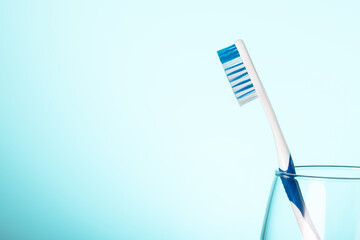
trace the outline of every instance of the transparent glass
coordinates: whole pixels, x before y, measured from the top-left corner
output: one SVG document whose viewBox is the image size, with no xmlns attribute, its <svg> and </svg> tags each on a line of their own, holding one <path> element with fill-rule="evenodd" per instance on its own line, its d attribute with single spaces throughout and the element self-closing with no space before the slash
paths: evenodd
<svg viewBox="0 0 360 240">
<path fill-rule="evenodd" d="M 322 240 L 345 240 L 360 239 L 360 167 L 354 166 L 340 166 L 315 165 L 311 166 L 296 166 L 296 175 L 284 173 L 276 171 L 268 202 L 263 224 L 261 239 L 268 240 L 301 240 L 302 236 L 288 199 L 281 181 L 281 177 L 288 177 L 296 179 L 298 182 L 310 216 Z"/>
</svg>

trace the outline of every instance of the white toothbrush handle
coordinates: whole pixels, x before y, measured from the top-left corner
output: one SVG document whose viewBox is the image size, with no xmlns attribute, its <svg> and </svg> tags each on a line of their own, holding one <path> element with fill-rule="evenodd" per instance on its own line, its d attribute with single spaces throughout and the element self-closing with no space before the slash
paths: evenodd
<svg viewBox="0 0 360 240">
<path fill-rule="evenodd" d="M 295 174 L 295 170 L 289 150 L 272 106 L 269 100 L 265 90 L 258 76 L 247 50 L 242 40 L 237 40 L 235 45 L 249 74 L 251 81 L 253 84 L 270 124 L 275 140 L 278 156 L 278 163 L 280 171 Z M 286 178 L 282 177 L 282 181 L 287 195 L 290 201 L 294 213 L 303 237 L 306 240 L 321 240 L 312 222 L 305 205 L 297 180 L 293 178 Z"/>
<path fill-rule="evenodd" d="M 245 65 L 255 89 L 258 96 L 268 119 L 270 123 L 271 127 L 275 140 L 278 156 L 278 162 L 279 168 L 285 171 L 288 169 L 290 152 L 289 151 L 287 144 L 283 135 L 277 119 L 272 106 L 269 100 L 265 90 L 258 76 L 250 57 L 244 44 L 242 40 L 237 40 L 235 44 Z"/>
</svg>

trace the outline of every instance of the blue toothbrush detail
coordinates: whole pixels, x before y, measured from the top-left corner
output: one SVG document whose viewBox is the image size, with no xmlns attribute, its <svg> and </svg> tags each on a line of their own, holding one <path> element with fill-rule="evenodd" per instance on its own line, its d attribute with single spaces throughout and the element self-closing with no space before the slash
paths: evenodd
<svg viewBox="0 0 360 240">
<path fill-rule="evenodd" d="M 292 177 L 286 176 L 280 176 L 281 180 L 284 187 L 289 200 L 291 202 L 298 208 L 303 216 L 305 215 L 305 205 L 301 192 L 300 187 L 296 179 Z M 291 155 L 290 156 L 289 161 L 289 165 L 288 170 L 284 171 L 279 168 L 279 172 L 284 172 L 292 174 L 296 174 L 294 164 Z"/>
</svg>

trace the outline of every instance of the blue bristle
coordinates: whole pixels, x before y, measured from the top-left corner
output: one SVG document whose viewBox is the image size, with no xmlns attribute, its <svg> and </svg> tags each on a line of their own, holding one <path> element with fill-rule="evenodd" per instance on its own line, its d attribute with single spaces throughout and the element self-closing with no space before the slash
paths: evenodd
<svg viewBox="0 0 360 240">
<path fill-rule="evenodd" d="M 240 55 L 240 54 L 235 44 L 232 45 L 217 52 L 224 69 L 227 77 L 231 85 L 236 98 L 241 106 L 257 98 L 257 96 L 254 85 L 251 83 L 251 79 L 248 72 L 244 62 Z"/>
<path fill-rule="evenodd" d="M 228 70 L 232 69 L 239 66 L 243 65 L 243 63 L 239 63 L 239 64 L 234 65 L 224 69 L 225 71 Z"/>
<path fill-rule="evenodd" d="M 237 97 L 237 99 L 240 99 L 251 94 L 255 93 L 255 89 L 252 90 L 244 94 Z"/>
<path fill-rule="evenodd" d="M 251 88 L 253 88 L 253 84 L 250 84 L 234 92 L 234 94 L 237 94 L 243 91 L 247 90 Z"/>
<path fill-rule="evenodd" d="M 236 44 L 234 44 L 230 46 L 221 50 L 217 51 L 219 57 L 222 64 L 223 64 L 232 60 L 236 58 L 240 57 L 240 55 L 235 45 Z"/>
<path fill-rule="evenodd" d="M 240 75 L 235 78 L 234 78 L 231 80 L 228 81 L 233 82 L 249 74 L 246 72 Z"/>
<path fill-rule="evenodd" d="M 231 75 L 241 72 L 247 69 L 244 67 L 242 68 L 241 68 L 232 72 L 231 71 Z"/>
<path fill-rule="evenodd" d="M 250 79 L 246 79 L 246 80 L 240 82 L 232 86 L 232 88 L 234 88 L 242 85 L 251 81 Z"/>
</svg>

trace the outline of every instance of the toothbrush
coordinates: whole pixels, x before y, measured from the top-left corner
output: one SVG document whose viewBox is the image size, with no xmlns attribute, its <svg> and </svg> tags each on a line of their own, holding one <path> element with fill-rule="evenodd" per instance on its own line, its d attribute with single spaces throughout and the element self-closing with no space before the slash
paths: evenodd
<svg viewBox="0 0 360 240">
<path fill-rule="evenodd" d="M 259 98 L 270 124 L 275 140 L 277 150 L 278 158 L 279 171 L 296 175 L 293 161 L 289 150 L 273 109 L 263 86 L 259 78 L 252 62 L 245 46 L 242 40 L 237 40 L 234 44 L 217 52 L 233 91 L 240 105 L 241 106 L 257 98 Z M 281 177 L 282 182 L 302 234 L 304 240 L 319 240 L 321 239 L 314 226 L 304 202 L 298 182 L 294 178 L 288 177 Z"/>
</svg>

